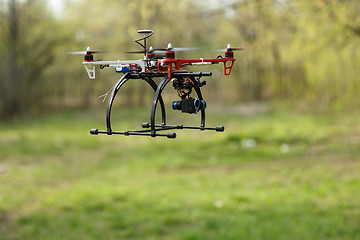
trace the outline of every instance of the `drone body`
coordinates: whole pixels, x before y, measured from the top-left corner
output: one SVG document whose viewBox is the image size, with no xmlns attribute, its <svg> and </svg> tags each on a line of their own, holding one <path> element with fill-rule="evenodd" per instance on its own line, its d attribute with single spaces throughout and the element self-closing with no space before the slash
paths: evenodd
<svg viewBox="0 0 360 240">
<path fill-rule="evenodd" d="M 212 130 L 220 132 L 224 131 L 224 126 L 210 127 L 205 127 L 205 113 L 206 103 L 203 99 L 200 89 L 202 86 L 206 85 L 206 81 L 199 81 L 204 76 L 211 76 L 212 72 L 189 72 L 184 68 L 193 65 L 205 65 L 223 63 L 224 67 L 224 75 L 230 75 L 235 60 L 233 51 L 240 49 L 238 48 L 231 48 L 229 43 L 226 49 L 220 50 L 225 52 L 225 57 L 220 56 L 212 59 L 175 59 L 175 52 L 192 50 L 195 48 L 173 48 L 170 42 L 166 49 L 154 49 L 151 47 L 147 50 L 146 41 L 154 32 L 151 30 L 140 30 L 137 32 L 145 35 L 144 37 L 134 41 L 144 49 L 140 51 L 132 51 L 126 53 L 143 53 L 145 58 L 137 60 L 122 61 L 118 60 L 114 61 L 110 61 L 94 60 L 94 54 L 101 51 L 91 50 L 89 46 L 86 51 L 80 52 L 70 52 L 70 54 L 84 54 L 84 59 L 83 63 L 90 79 L 95 79 L 95 67 L 98 66 L 102 69 L 106 67 L 114 67 L 116 72 L 124 74 L 113 87 L 107 108 L 106 119 L 107 130 L 90 129 L 90 133 L 94 135 L 103 134 L 111 135 L 118 134 L 127 136 L 132 135 L 157 137 L 155 136 L 165 136 L 169 138 L 175 138 L 177 133 L 171 132 L 164 134 L 158 132 L 174 129 L 185 129 Z M 111 110 L 116 95 L 121 87 L 130 79 L 141 79 L 148 83 L 153 89 L 155 93 L 151 111 L 150 122 L 142 124 L 143 130 L 125 131 L 113 131 L 111 127 Z M 165 105 L 161 94 L 165 87 L 171 81 L 181 100 L 172 102 L 172 108 L 175 110 L 181 110 L 183 113 L 196 114 L 200 111 L 201 117 L 201 126 L 166 125 Z M 155 114 L 158 103 L 160 103 L 162 118 L 161 124 L 155 124 Z M 163 77 L 162 81 L 157 85 L 153 78 Z M 190 97 L 194 89 L 197 97 Z"/>
</svg>

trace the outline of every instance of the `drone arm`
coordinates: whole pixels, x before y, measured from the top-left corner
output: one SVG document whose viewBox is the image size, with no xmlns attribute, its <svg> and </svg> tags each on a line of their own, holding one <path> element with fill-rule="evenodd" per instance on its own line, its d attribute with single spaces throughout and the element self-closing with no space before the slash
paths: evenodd
<svg viewBox="0 0 360 240">
<path fill-rule="evenodd" d="M 112 67 L 117 67 L 132 64 L 137 64 L 141 66 L 145 66 L 144 60 L 140 60 L 124 61 L 116 60 L 118 61 L 105 61 L 99 60 L 101 61 L 84 62 L 82 63 L 85 65 L 108 65 Z"/>
<path fill-rule="evenodd" d="M 121 67 L 128 67 L 133 64 L 138 65 L 141 67 L 141 71 L 144 72 L 145 70 L 145 63 L 143 60 L 125 61 L 119 61 L 121 60 L 113 61 L 104 61 L 100 60 L 102 61 L 89 61 L 91 62 L 84 61 L 83 63 L 90 79 L 95 79 L 95 66 L 103 66 L 116 67 L 114 68 Z M 90 66 L 88 65 L 92 65 L 92 67 Z"/>
<path fill-rule="evenodd" d="M 206 59 L 200 58 L 202 59 L 163 59 L 158 61 L 158 70 L 160 71 L 166 68 L 168 73 L 168 76 L 171 77 L 173 71 L 178 71 L 184 64 L 195 65 L 199 65 L 216 64 L 222 62 L 224 63 L 224 75 L 229 75 L 231 72 L 234 63 L 236 59 L 232 57 L 228 57 L 224 58 Z M 230 62 L 230 65 L 227 65 L 227 62 Z"/>
</svg>

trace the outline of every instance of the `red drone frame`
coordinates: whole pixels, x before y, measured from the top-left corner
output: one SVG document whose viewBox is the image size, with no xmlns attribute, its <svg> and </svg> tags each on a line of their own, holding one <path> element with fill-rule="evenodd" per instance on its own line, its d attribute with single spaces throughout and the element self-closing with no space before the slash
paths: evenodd
<svg viewBox="0 0 360 240">
<path fill-rule="evenodd" d="M 224 75 L 230 75 L 233 65 L 235 61 L 233 49 L 229 46 L 231 45 L 229 43 L 228 46 L 225 52 L 225 58 L 221 58 L 205 59 L 202 58 L 198 59 L 175 59 L 175 52 L 170 50 L 165 52 L 165 59 L 162 59 L 158 60 L 158 71 L 166 71 L 168 72 L 168 76 L 171 77 L 173 71 L 178 71 L 182 68 L 189 65 L 213 64 L 222 62 L 223 64 L 224 62 Z M 230 65 L 227 65 L 227 62 L 230 62 Z"/>
</svg>

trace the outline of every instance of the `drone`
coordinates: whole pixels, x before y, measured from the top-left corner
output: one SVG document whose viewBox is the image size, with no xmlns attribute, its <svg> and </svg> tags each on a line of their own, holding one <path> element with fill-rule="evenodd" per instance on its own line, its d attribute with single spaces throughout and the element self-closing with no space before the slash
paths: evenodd
<svg viewBox="0 0 360 240">
<path fill-rule="evenodd" d="M 206 85 L 206 81 L 202 81 L 201 78 L 207 76 L 212 76 L 212 72 L 190 72 L 184 68 L 197 65 L 207 65 L 223 63 L 224 69 L 224 75 L 230 75 L 233 66 L 236 59 L 234 57 L 234 51 L 243 49 L 239 48 L 232 48 L 229 43 L 226 48 L 217 50 L 225 52 L 225 58 L 220 55 L 215 58 L 209 59 L 202 58 L 196 59 L 175 59 L 175 52 L 193 50 L 197 48 L 174 48 L 170 42 L 166 48 L 155 49 L 151 47 L 147 48 L 147 39 L 153 35 L 153 30 L 138 30 L 138 33 L 145 36 L 134 41 L 143 48 L 139 51 L 129 51 L 125 53 L 144 53 L 144 58 L 139 60 L 113 61 L 94 60 L 94 54 L 103 52 L 102 51 L 92 50 L 88 46 L 86 51 L 74 52 L 69 52 L 69 54 L 80 54 L 84 55 L 84 61 L 82 62 L 90 79 L 95 79 L 95 70 L 98 65 L 101 70 L 107 67 L 114 67 L 116 73 L 122 73 L 123 75 L 110 90 L 112 90 L 108 103 L 106 114 L 106 130 L 93 129 L 89 130 L 92 135 L 105 134 L 110 135 L 117 134 L 127 136 L 142 136 L 176 138 L 176 132 L 161 133 L 161 132 L 178 129 L 214 130 L 217 132 L 224 132 L 224 126 L 208 127 L 205 126 L 205 109 L 207 105 L 203 98 L 200 88 Z M 142 130 L 117 131 L 113 130 L 111 124 L 111 113 L 114 100 L 121 87 L 130 79 L 140 79 L 145 81 L 155 92 L 150 115 L 150 122 L 142 123 Z M 180 99 L 172 102 L 172 108 L 188 114 L 196 114 L 200 112 L 201 117 L 199 126 L 169 125 L 166 122 L 165 104 L 162 95 L 163 89 L 171 82 Z M 156 108 L 159 104 L 161 109 L 161 123 L 156 125 L 155 121 Z M 163 78 L 158 85 L 154 80 L 154 78 Z M 190 96 L 195 92 L 196 97 Z"/>
</svg>

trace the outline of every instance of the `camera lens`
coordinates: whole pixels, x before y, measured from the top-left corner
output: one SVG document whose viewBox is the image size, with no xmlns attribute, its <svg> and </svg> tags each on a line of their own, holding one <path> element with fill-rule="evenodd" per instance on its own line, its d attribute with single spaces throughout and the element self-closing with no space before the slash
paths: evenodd
<svg viewBox="0 0 360 240">
<path fill-rule="evenodd" d="M 181 110 L 181 101 L 174 101 L 172 105 L 172 108 L 175 110 Z"/>
</svg>

